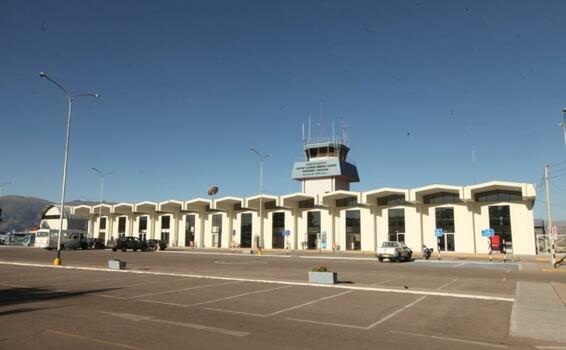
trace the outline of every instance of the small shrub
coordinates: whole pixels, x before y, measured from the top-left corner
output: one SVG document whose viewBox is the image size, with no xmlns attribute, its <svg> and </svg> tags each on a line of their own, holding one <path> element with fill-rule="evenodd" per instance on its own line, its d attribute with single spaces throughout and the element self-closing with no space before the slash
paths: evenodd
<svg viewBox="0 0 566 350">
<path fill-rule="evenodd" d="M 328 271 L 327 267 L 323 266 L 315 266 L 311 268 L 311 271 L 314 272 L 328 272 Z"/>
</svg>

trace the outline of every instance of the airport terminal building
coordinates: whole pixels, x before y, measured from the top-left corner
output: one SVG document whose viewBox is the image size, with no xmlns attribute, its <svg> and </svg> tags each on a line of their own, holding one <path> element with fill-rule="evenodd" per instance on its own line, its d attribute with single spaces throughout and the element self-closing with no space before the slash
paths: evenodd
<svg viewBox="0 0 566 350">
<path fill-rule="evenodd" d="M 435 184 L 416 188 L 382 188 L 361 192 L 350 191 L 350 183 L 359 181 L 357 167 L 347 161 L 349 146 L 341 138 L 330 137 L 304 140 L 305 161 L 295 163 L 292 174 L 293 179 L 301 182 L 302 191 L 284 195 L 259 194 L 251 197 L 227 197 L 208 199 L 200 198 L 187 200 L 173 199 L 161 202 L 120 203 L 89 206 L 83 205 L 70 208 L 73 215 L 88 218 L 88 232 L 95 237 L 107 239 L 123 235 L 151 239 L 164 239 L 171 246 L 233 248 L 231 247 L 302 250 L 346 250 L 373 251 L 385 241 L 402 241 L 415 251 L 421 251 L 423 245 L 435 248 L 439 246 L 441 251 L 463 253 L 488 253 L 490 240 L 482 235 L 483 230 L 492 228 L 500 241 L 505 241 L 515 254 L 532 255 L 536 254 L 533 209 L 536 194 L 534 184 L 500 181 L 493 181 L 467 186 Z"/>
</svg>

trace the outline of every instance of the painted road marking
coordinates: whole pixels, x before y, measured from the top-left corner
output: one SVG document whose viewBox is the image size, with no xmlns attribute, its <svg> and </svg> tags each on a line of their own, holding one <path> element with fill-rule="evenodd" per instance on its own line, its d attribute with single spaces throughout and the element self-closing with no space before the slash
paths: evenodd
<svg viewBox="0 0 566 350">
<path fill-rule="evenodd" d="M 122 313 L 115 313 L 111 312 L 99 311 L 100 313 L 124 319 L 135 322 L 143 321 L 171 325 L 188 328 L 210 332 L 227 335 L 239 337 L 243 337 L 247 336 L 252 333 L 248 332 L 231 330 L 217 327 L 203 325 L 191 323 L 172 321 L 155 318 L 151 316 L 138 315 L 134 314 Z"/>
<path fill-rule="evenodd" d="M 441 290 L 457 281 L 459 279 L 457 278 L 454 279 L 446 283 L 438 288 L 437 289 L 437 290 Z"/>
<path fill-rule="evenodd" d="M 259 258 L 261 257 L 270 258 L 292 258 L 292 257 L 304 259 L 324 259 L 347 260 L 377 261 L 376 257 L 354 257 L 326 256 L 319 256 L 297 255 L 271 254 L 253 255 L 252 254 L 240 253 L 203 252 L 187 251 L 175 251 L 169 250 L 160 253 L 193 254 L 208 255 L 221 255 Z"/>
<path fill-rule="evenodd" d="M 375 327 L 383 323 L 402 312 L 413 306 L 427 297 L 428 296 L 422 296 L 416 300 L 387 315 L 379 320 L 367 326 L 356 326 L 358 325 L 345 324 L 328 322 L 311 320 L 294 318 L 285 318 L 288 320 L 300 322 L 339 327 L 359 329 L 362 330 L 370 330 Z"/>
<path fill-rule="evenodd" d="M 344 292 L 329 296 L 320 298 L 315 300 L 311 301 L 298 305 L 284 309 L 269 314 L 269 316 L 276 315 L 285 312 L 293 310 L 306 306 L 326 300 L 331 299 L 336 297 L 354 292 L 353 290 L 349 290 Z"/>
<path fill-rule="evenodd" d="M 298 305 L 290 307 L 280 310 L 267 314 L 263 314 L 246 312 L 233 310 L 216 308 L 205 307 L 202 309 L 208 310 L 229 313 L 241 314 L 251 316 L 260 317 L 264 317 L 262 318 L 273 316 L 282 313 L 300 308 L 306 306 L 322 301 L 330 299 L 336 297 L 354 292 L 350 290 L 333 295 L 317 299 Z"/>
<path fill-rule="evenodd" d="M 229 256 L 252 257 L 256 258 L 261 257 L 268 257 L 285 258 L 289 258 L 292 256 L 284 255 L 264 254 L 260 255 L 256 255 L 241 253 L 227 253 L 217 252 L 219 253 L 213 252 L 205 252 L 183 251 L 176 251 L 169 250 L 160 252 L 161 253 L 172 254 L 170 253 L 185 254 L 210 255 L 224 255 Z"/>
<path fill-rule="evenodd" d="M 423 296 L 412 302 L 393 312 L 379 320 L 370 325 L 369 325 L 367 329 L 370 329 L 385 322 L 391 318 L 397 315 L 413 306 L 421 301 L 427 297 L 428 296 Z"/>
<path fill-rule="evenodd" d="M 149 293 L 146 293 L 134 296 L 129 297 L 129 299 L 143 298 L 144 297 L 163 294 L 178 292 L 196 289 L 200 289 L 205 288 L 216 286 L 220 286 L 239 283 L 241 282 L 227 282 L 225 283 L 215 283 L 202 285 L 183 288 L 171 290 L 162 291 Z"/>
<path fill-rule="evenodd" d="M 0 286 L 3 286 L 15 288 L 31 288 L 31 286 L 19 284 L 4 283 L 0 283 Z"/>
<path fill-rule="evenodd" d="M 106 346 L 111 346 L 129 349 L 137 350 L 141 350 L 141 348 L 120 343 L 111 342 L 99 339 L 87 337 L 76 334 L 69 333 L 50 329 L 45 331 L 47 332 L 63 336 L 75 338 L 92 342 L 102 344 Z"/>
<path fill-rule="evenodd" d="M 93 280 L 85 280 L 68 282 L 55 285 L 55 287 L 64 286 L 75 284 L 86 283 L 95 283 L 111 281 L 120 280 L 124 280 L 139 279 L 144 277 L 142 276 L 135 276 L 133 277 L 125 277 L 127 278 L 122 277 Z"/>
<path fill-rule="evenodd" d="M 464 339 L 447 337 L 430 335 L 425 334 L 408 332 L 391 330 L 390 332 L 394 334 L 407 335 L 419 337 L 423 337 L 440 340 L 469 344 L 506 349 L 509 346 L 503 345 L 477 341 L 473 341 Z"/>
<path fill-rule="evenodd" d="M 212 300 L 201 302 L 186 305 L 187 307 L 191 306 L 195 306 L 207 304 L 216 302 L 221 301 L 233 299 L 249 295 L 257 294 L 271 291 L 292 287 L 290 286 L 280 286 L 280 287 L 258 290 L 250 292 L 243 293 L 227 297 L 220 298 Z"/>
<path fill-rule="evenodd" d="M 115 270 L 104 268 L 100 268 L 80 266 L 55 266 L 47 264 L 27 263 L 0 261 L 0 265 L 7 265 L 24 266 L 59 269 L 68 269 L 88 271 L 102 271 L 116 273 L 125 273 L 140 274 L 160 276 L 168 276 L 209 279 L 258 283 L 278 284 L 324 288 L 331 288 L 353 290 L 393 293 L 419 295 L 424 295 L 470 299 L 509 302 L 513 302 L 515 298 L 475 294 L 444 292 L 425 290 L 414 290 L 387 288 L 380 287 L 343 285 L 344 284 L 330 285 L 319 284 L 304 282 L 300 282 L 273 280 L 246 278 L 226 277 L 222 276 L 187 274 L 151 271 L 131 270 Z"/>
<path fill-rule="evenodd" d="M 401 275 L 388 279 L 373 283 L 371 284 L 374 285 L 380 285 L 396 280 L 401 279 L 405 277 L 405 275 Z"/>
</svg>

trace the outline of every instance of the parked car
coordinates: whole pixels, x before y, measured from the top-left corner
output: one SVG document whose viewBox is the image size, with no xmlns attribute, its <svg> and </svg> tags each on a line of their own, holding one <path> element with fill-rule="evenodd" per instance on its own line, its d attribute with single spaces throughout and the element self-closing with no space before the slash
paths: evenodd
<svg viewBox="0 0 566 350">
<path fill-rule="evenodd" d="M 163 240 L 151 239 L 147 241 L 147 246 L 149 251 L 150 250 L 154 251 L 158 249 L 159 246 L 159 250 L 165 250 L 167 247 L 167 243 Z"/>
<path fill-rule="evenodd" d="M 100 238 L 89 238 L 88 243 L 88 248 L 93 249 L 105 249 L 104 239 Z"/>
<path fill-rule="evenodd" d="M 129 249 L 135 251 L 139 250 L 146 251 L 148 247 L 147 241 L 142 241 L 136 237 L 121 237 L 113 241 L 112 247 L 112 251 L 116 252 L 119 248 L 123 253 Z"/>
<path fill-rule="evenodd" d="M 398 262 L 402 260 L 410 261 L 412 256 L 412 250 L 406 246 L 403 242 L 387 241 L 383 242 L 382 246 L 376 249 L 376 256 L 381 263 L 385 259 L 390 259 L 388 260 Z"/>
<path fill-rule="evenodd" d="M 5 232 L 0 232 L 0 245 L 8 244 L 7 243 L 7 233 Z"/>
</svg>

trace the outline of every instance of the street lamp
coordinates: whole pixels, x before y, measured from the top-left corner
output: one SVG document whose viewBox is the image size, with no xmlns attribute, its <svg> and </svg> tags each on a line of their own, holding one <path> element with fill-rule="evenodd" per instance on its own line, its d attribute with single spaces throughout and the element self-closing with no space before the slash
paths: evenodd
<svg viewBox="0 0 566 350">
<path fill-rule="evenodd" d="M 564 108 L 563 111 L 563 121 L 559 123 L 559 125 L 563 130 L 564 138 L 564 142 L 566 146 L 566 108 Z"/>
<path fill-rule="evenodd" d="M 3 194 L 3 191 L 4 187 L 8 186 L 6 185 L 10 185 L 14 182 L 13 181 L 10 181 L 0 184 L 0 198 Z"/>
<path fill-rule="evenodd" d="M 263 155 L 260 154 L 255 148 L 256 147 L 250 147 L 250 150 L 254 152 L 258 157 L 260 162 L 260 180 L 259 184 L 260 200 L 259 217 L 260 215 L 260 239 L 263 239 L 263 218 L 262 214 L 263 208 L 262 196 L 263 192 L 263 161 L 270 156 L 269 154 Z M 252 249 L 255 249 L 256 242 L 254 239 L 252 242 Z M 259 242 L 257 242 L 258 244 L 259 246 Z"/>
<path fill-rule="evenodd" d="M 100 198 L 99 211 L 99 226 L 100 228 L 101 215 L 103 199 L 104 181 L 105 177 L 108 175 L 116 174 L 112 171 L 108 172 L 103 172 L 100 170 L 94 167 L 90 168 L 101 176 Z M 99 231 L 99 239 L 100 237 L 100 229 Z"/>
<path fill-rule="evenodd" d="M 40 72 L 39 74 L 42 78 L 46 79 L 58 87 L 65 95 L 68 101 L 68 110 L 67 121 L 66 136 L 65 151 L 63 173 L 60 214 L 60 222 L 59 233 L 57 243 L 57 257 L 54 261 L 54 265 L 59 266 L 61 263 L 61 239 L 63 228 L 64 205 L 66 188 L 66 182 L 68 162 L 68 156 L 70 139 L 70 135 L 72 103 L 76 99 L 84 96 L 97 98 L 101 96 L 98 94 L 86 93 L 78 94 L 73 97 L 58 83 L 52 79 L 44 72 Z"/>
</svg>

